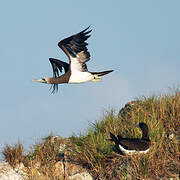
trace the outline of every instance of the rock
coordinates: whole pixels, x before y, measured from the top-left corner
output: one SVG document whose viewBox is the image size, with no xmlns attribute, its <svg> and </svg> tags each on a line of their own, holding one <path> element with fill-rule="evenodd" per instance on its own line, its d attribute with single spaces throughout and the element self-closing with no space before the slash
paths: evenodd
<svg viewBox="0 0 180 180">
<path fill-rule="evenodd" d="M 64 162 L 60 161 L 55 164 L 56 170 L 56 176 L 61 179 L 76 180 L 93 180 L 93 178 L 87 171 L 87 170 L 78 165 L 74 164 L 73 164 L 70 162 Z M 26 169 L 22 163 L 15 168 L 11 167 L 8 163 L 4 162 L 3 161 L 0 165 L 0 180 L 24 180 L 28 177 L 26 173 L 25 174 L 25 169 Z M 44 177 L 43 174 L 39 173 L 39 177 L 42 178 Z"/>
<path fill-rule="evenodd" d="M 88 173 L 86 172 L 82 172 L 84 173 L 80 173 L 70 176 L 69 177 L 70 180 L 93 180 L 92 176 Z"/>
<path fill-rule="evenodd" d="M 127 114 L 131 111 L 135 104 L 136 106 L 137 102 L 135 101 L 131 101 L 127 103 L 126 103 L 124 107 L 120 109 L 119 114 L 118 112 L 118 117 L 122 117 L 122 120 L 125 120 L 127 118 L 128 120 L 128 115 L 130 114 Z"/>
<path fill-rule="evenodd" d="M 64 169 L 65 171 L 64 167 L 65 169 L 64 164 L 64 162 L 62 161 L 60 161 L 55 164 L 56 171 L 55 175 L 56 173 L 57 177 L 61 178 L 59 179 L 64 179 L 65 175 Z"/>
<path fill-rule="evenodd" d="M 11 167 L 8 163 L 4 162 L 3 161 L 0 165 L 0 180 L 24 180 L 26 176 L 26 174 L 23 170 L 24 166 L 22 163 L 18 166 L 15 168 Z"/>
<path fill-rule="evenodd" d="M 73 163 L 69 161 L 65 161 L 65 170 L 66 176 L 70 176 L 81 173 L 86 172 L 88 171 L 81 166 Z"/>
</svg>

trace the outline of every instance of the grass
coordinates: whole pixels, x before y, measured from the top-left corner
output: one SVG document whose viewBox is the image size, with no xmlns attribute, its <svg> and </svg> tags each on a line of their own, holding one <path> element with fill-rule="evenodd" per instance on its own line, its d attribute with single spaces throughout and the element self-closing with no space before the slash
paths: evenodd
<svg viewBox="0 0 180 180">
<path fill-rule="evenodd" d="M 6 145 L 2 153 L 3 153 L 3 155 L 6 161 L 13 167 L 15 167 L 19 164 L 24 161 L 24 151 L 23 146 L 20 142 L 14 146 Z"/>
<path fill-rule="evenodd" d="M 67 139 L 61 138 L 52 141 L 52 135 L 45 139 L 42 143 L 34 145 L 32 151 L 25 155 L 23 153 L 23 148 L 21 144 L 13 146 L 5 146 L 3 153 L 6 161 L 13 166 L 22 161 L 29 169 L 29 177 L 39 179 L 38 171 L 44 175 L 44 179 L 60 179 L 60 176 L 57 176 L 56 164 L 61 158 L 60 146 L 66 143 L 65 151 L 66 159 L 80 165 L 85 168 L 97 179 L 129 179 L 130 176 L 136 179 L 158 179 L 175 178 L 179 177 L 180 171 L 180 92 L 178 89 L 168 94 L 158 96 L 154 95 L 150 97 L 146 97 L 136 98 L 133 102 L 128 103 L 117 115 L 114 110 L 110 110 L 104 113 L 102 119 L 91 124 L 87 129 L 86 133 L 72 136 Z M 150 131 L 151 146 L 150 151 L 146 154 L 127 156 L 118 153 L 118 149 L 114 146 L 113 142 L 109 141 L 109 132 L 116 134 L 120 134 L 124 137 L 141 137 L 141 131 L 132 125 L 142 121 L 148 124 Z"/>
</svg>

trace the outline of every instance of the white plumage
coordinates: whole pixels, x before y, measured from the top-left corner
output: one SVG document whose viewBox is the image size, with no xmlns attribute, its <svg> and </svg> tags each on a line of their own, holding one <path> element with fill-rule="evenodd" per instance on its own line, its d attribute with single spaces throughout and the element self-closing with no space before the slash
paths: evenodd
<svg viewBox="0 0 180 180">
<path fill-rule="evenodd" d="M 119 144 L 119 147 L 121 151 L 125 154 L 130 154 L 143 153 L 147 153 L 148 152 L 150 148 L 146 149 L 148 150 L 143 151 L 129 150 L 128 150 L 124 148 Z"/>
<path fill-rule="evenodd" d="M 67 83 L 81 83 L 93 80 L 94 78 L 94 77 L 91 73 L 87 72 L 73 71 L 72 72 L 72 73 L 69 79 L 69 82 Z"/>
</svg>

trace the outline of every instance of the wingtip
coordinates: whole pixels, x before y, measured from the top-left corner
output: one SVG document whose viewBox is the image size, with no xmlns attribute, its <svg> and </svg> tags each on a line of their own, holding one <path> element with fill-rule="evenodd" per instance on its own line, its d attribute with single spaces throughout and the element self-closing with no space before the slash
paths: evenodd
<svg viewBox="0 0 180 180">
<path fill-rule="evenodd" d="M 110 132 L 110 136 L 111 138 L 115 136 L 112 132 Z"/>
<path fill-rule="evenodd" d="M 106 71 L 107 72 L 103 75 L 108 74 L 114 71 L 115 70 L 110 70 Z"/>
<path fill-rule="evenodd" d="M 115 70 L 109 70 L 109 72 L 113 72 Z"/>
<path fill-rule="evenodd" d="M 85 31 L 89 29 L 91 27 L 91 23 L 85 30 Z"/>
<path fill-rule="evenodd" d="M 87 31 L 91 26 L 90 24 L 89 26 L 80 32 L 80 33 L 84 33 L 87 34 L 91 32 L 92 32 L 93 29 L 91 29 L 88 31 Z"/>
</svg>

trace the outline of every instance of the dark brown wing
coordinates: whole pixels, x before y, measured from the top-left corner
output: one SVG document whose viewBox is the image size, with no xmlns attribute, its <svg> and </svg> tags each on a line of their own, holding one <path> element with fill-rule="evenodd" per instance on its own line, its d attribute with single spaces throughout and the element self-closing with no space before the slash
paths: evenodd
<svg viewBox="0 0 180 180">
<path fill-rule="evenodd" d="M 64 68 L 65 73 L 68 72 L 69 68 L 69 64 L 65 62 L 61 61 L 57 59 L 51 58 L 49 58 L 49 60 L 52 66 L 53 70 L 53 75 L 55 78 L 59 76 L 59 72 L 63 73 L 62 72 L 63 68 Z"/>
<path fill-rule="evenodd" d="M 88 27 L 82 31 L 63 40 L 61 40 L 58 44 L 58 45 L 65 53 L 68 57 L 70 62 L 71 71 L 87 71 L 87 67 L 85 63 L 86 62 L 90 60 L 90 54 L 88 51 L 87 47 L 88 43 L 84 41 L 86 41 L 90 36 L 89 33 L 93 30 L 86 31 L 90 28 Z"/>
<path fill-rule="evenodd" d="M 119 143 L 119 140 L 118 139 L 115 135 L 110 132 L 110 135 L 111 139 L 110 140 L 115 142 L 115 143 L 118 147 Z"/>
<path fill-rule="evenodd" d="M 124 148 L 128 150 L 132 150 L 143 151 L 149 148 L 150 144 L 150 141 L 143 140 L 139 139 L 132 139 L 124 138 L 120 140 L 119 144 L 124 147 Z"/>
<path fill-rule="evenodd" d="M 67 73 L 69 69 L 69 64 L 65 62 L 61 61 L 57 59 L 51 58 L 49 58 L 49 60 L 52 66 L 53 72 L 53 77 L 57 78 L 58 76 L 59 78 L 59 72 L 61 72 L 62 74 L 63 67 L 66 74 Z M 49 88 L 53 90 L 52 91 L 53 94 L 58 91 L 58 84 L 52 84 L 51 88 Z"/>
</svg>

